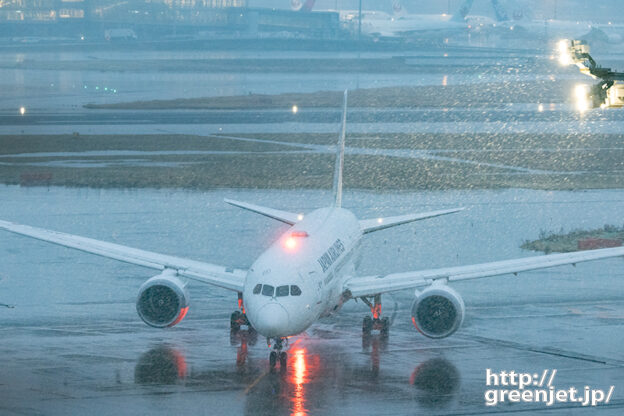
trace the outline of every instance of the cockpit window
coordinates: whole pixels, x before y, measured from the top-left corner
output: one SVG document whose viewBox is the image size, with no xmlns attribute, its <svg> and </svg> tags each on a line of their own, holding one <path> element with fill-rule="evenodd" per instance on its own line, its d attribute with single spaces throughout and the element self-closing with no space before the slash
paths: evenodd
<svg viewBox="0 0 624 416">
<path fill-rule="evenodd" d="M 262 284 L 258 284 L 254 287 L 253 292 L 253 294 L 258 294 L 260 293 L 262 288 Z"/>
<path fill-rule="evenodd" d="M 301 294 L 301 290 L 298 286 L 294 285 L 291 285 L 290 288 L 290 292 L 292 296 L 300 296 Z"/>
<path fill-rule="evenodd" d="M 289 292 L 289 287 L 286 285 L 282 286 L 277 287 L 276 292 L 276 296 L 279 297 L 288 296 Z"/>
<path fill-rule="evenodd" d="M 274 294 L 274 287 L 270 285 L 266 285 L 265 283 L 262 288 L 262 295 L 272 297 Z"/>
</svg>

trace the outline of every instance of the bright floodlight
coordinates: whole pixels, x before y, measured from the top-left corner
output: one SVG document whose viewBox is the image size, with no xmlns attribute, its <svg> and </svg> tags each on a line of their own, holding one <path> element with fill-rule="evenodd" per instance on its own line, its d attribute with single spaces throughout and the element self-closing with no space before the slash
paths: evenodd
<svg viewBox="0 0 624 416">
<path fill-rule="evenodd" d="M 577 84 L 575 88 L 575 92 L 576 104 L 577 110 L 582 113 L 589 109 L 589 102 L 588 91 L 586 86 L 581 84 Z"/>
<path fill-rule="evenodd" d="M 569 40 L 565 39 L 559 41 L 558 45 L 559 55 L 559 63 L 562 65 L 566 66 L 572 64 L 572 58 L 570 52 Z"/>
<path fill-rule="evenodd" d="M 297 114 L 298 110 L 298 106 L 297 105 L 293 105 L 292 108 L 292 112 L 293 114 Z"/>
<path fill-rule="evenodd" d="M 26 111 L 25 107 L 23 106 L 21 106 L 19 110 L 20 115 L 24 115 Z"/>
</svg>

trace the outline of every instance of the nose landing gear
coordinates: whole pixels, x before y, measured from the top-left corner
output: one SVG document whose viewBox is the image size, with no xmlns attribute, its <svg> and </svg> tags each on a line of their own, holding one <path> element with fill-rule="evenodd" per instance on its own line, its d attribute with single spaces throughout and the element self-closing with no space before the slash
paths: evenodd
<svg viewBox="0 0 624 416">
<path fill-rule="evenodd" d="M 279 360 L 280 372 L 285 372 L 287 369 L 287 353 L 281 350 L 288 344 L 288 338 L 274 338 L 273 350 L 270 354 L 269 358 L 270 370 L 273 372 Z M 271 339 L 267 337 L 267 345 L 271 348 Z"/>
<path fill-rule="evenodd" d="M 366 305 L 370 307 L 372 315 L 364 317 L 362 326 L 363 336 L 366 337 L 370 337 L 372 331 L 377 330 L 382 338 L 388 338 L 389 335 L 390 321 L 388 317 L 381 318 L 382 305 L 381 302 L 381 295 L 379 294 L 373 297 L 373 303 L 368 299 L 364 297 L 361 298 Z"/>
</svg>

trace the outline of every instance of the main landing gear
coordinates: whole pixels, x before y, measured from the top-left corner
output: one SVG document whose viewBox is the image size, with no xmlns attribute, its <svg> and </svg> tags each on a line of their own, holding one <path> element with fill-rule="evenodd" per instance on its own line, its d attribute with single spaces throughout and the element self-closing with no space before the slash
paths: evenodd
<svg viewBox="0 0 624 416">
<path fill-rule="evenodd" d="M 288 338 L 274 338 L 273 350 L 270 354 L 269 358 L 270 370 L 273 372 L 279 360 L 280 372 L 285 372 L 287 369 L 287 353 L 281 350 L 288 344 Z M 271 339 L 267 337 L 267 345 L 271 348 Z"/>
<path fill-rule="evenodd" d="M 232 331 L 237 331 L 243 326 L 248 326 L 249 329 L 253 329 L 252 328 L 247 318 L 245 313 L 245 309 L 243 303 L 242 293 L 238 293 L 238 304 L 239 310 L 234 311 L 231 315 L 230 323 L 230 327 Z"/>
<path fill-rule="evenodd" d="M 239 310 L 234 311 L 231 315 L 230 322 L 230 339 L 232 347 L 241 343 L 248 343 L 253 346 L 257 340 L 257 333 L 247 318 L 243 304 L 242 293 L 238 293 L 238 304 Z M 241 331 L 241 326 L 247 326 L 247 331 Z"/>
<path fill-rule="evenodd" d="M 390 321 L 388 317 L 381 318 L 382 305 L 381 302 L 381 295 L 379 294 L 373 297 L 373 304 L 368 298 L 364 297 L 361 298 L 366 305 L 370 307 L 372 315 L 364 317 L 362 327 L 363 337 L 370 337 L 372 331 L 377 330 L 382 338 L 388 338 L 389 335 Z"/>
</svg>

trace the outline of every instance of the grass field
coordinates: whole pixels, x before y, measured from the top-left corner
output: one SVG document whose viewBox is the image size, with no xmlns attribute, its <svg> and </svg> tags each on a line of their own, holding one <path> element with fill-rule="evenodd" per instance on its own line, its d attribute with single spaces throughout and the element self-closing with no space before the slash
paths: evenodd
<svg viewBox="0 0 624 416">
<path fill-rule="evenodd" d="M 435 86 L 411 86 L 358 89 L 349 91 L 349 106 L 366 108 L 429 107 L 492 107 L 514 103 L 559 103 L 569 100 L 575 82 L 568 80 L 561 81 L 541 80 L 526 82 L 488 83 L 461 85 Z M 300 108 L 329 107 L 338 107 L 342 102 L 342 91 L 321 91 L 312 93 L 288 93 L 272 95 L 254 94 L 235 96 L 192 98 L 183 98 L 167 100 L 140 101 L 105 104 L 89 104 L 84 107 L 94 109 L 139 109 L 143 110 L 182 109 L 270 109 L 289 108 L 296 103 Z"/>
<path fill-rule="evenodd" d="M 548 233 L 541 231 L 539 239 L 532 241 L 525 241 L 520 248 L 536 251 L 541 251 L 546 253 L 557 252 L 572 252 L 578 250 L 578 241 L 589 238 L 597 239 L 620 240 L 624 240 L 624 227 L 619 227 L 611 225 L 606 225 L 598 229 L 586 230 L 577 229 L 567 233 L 562 232 L 554 233 Z"/>
<path fill-rule="evenodd" d="M 334 157 L 331 146 L 337 138 L 332 134 L 258 134 L 247 136 L 285 143 L 247 142 L 216 136 L 156 135 L 78 136 L 74 135 L 0 136 L 0 183 L 8 184 L 101 187 L 172 187 L 189 189 L 234 188 L 330 188 L 332 180 Z M 387 135 L 355 135 L 347 137 L 348 146 L 345 161 L 344 181 L 346 188 L 384 190 L 413 190 L 499 188 L 514 187 L 557 190 L 609 188 L 624 188 L 624 148 L 621 144 L 624 135 L 426 134 L 391 134 Z M 384 154 L 387 149 L 406 149 L 403 156 Z M 321 149 L 311 150 L 297 143 L 323 145 Z M 373 149 L 372 154 L 356 154 L 358 149 Z"/>
</svg>

